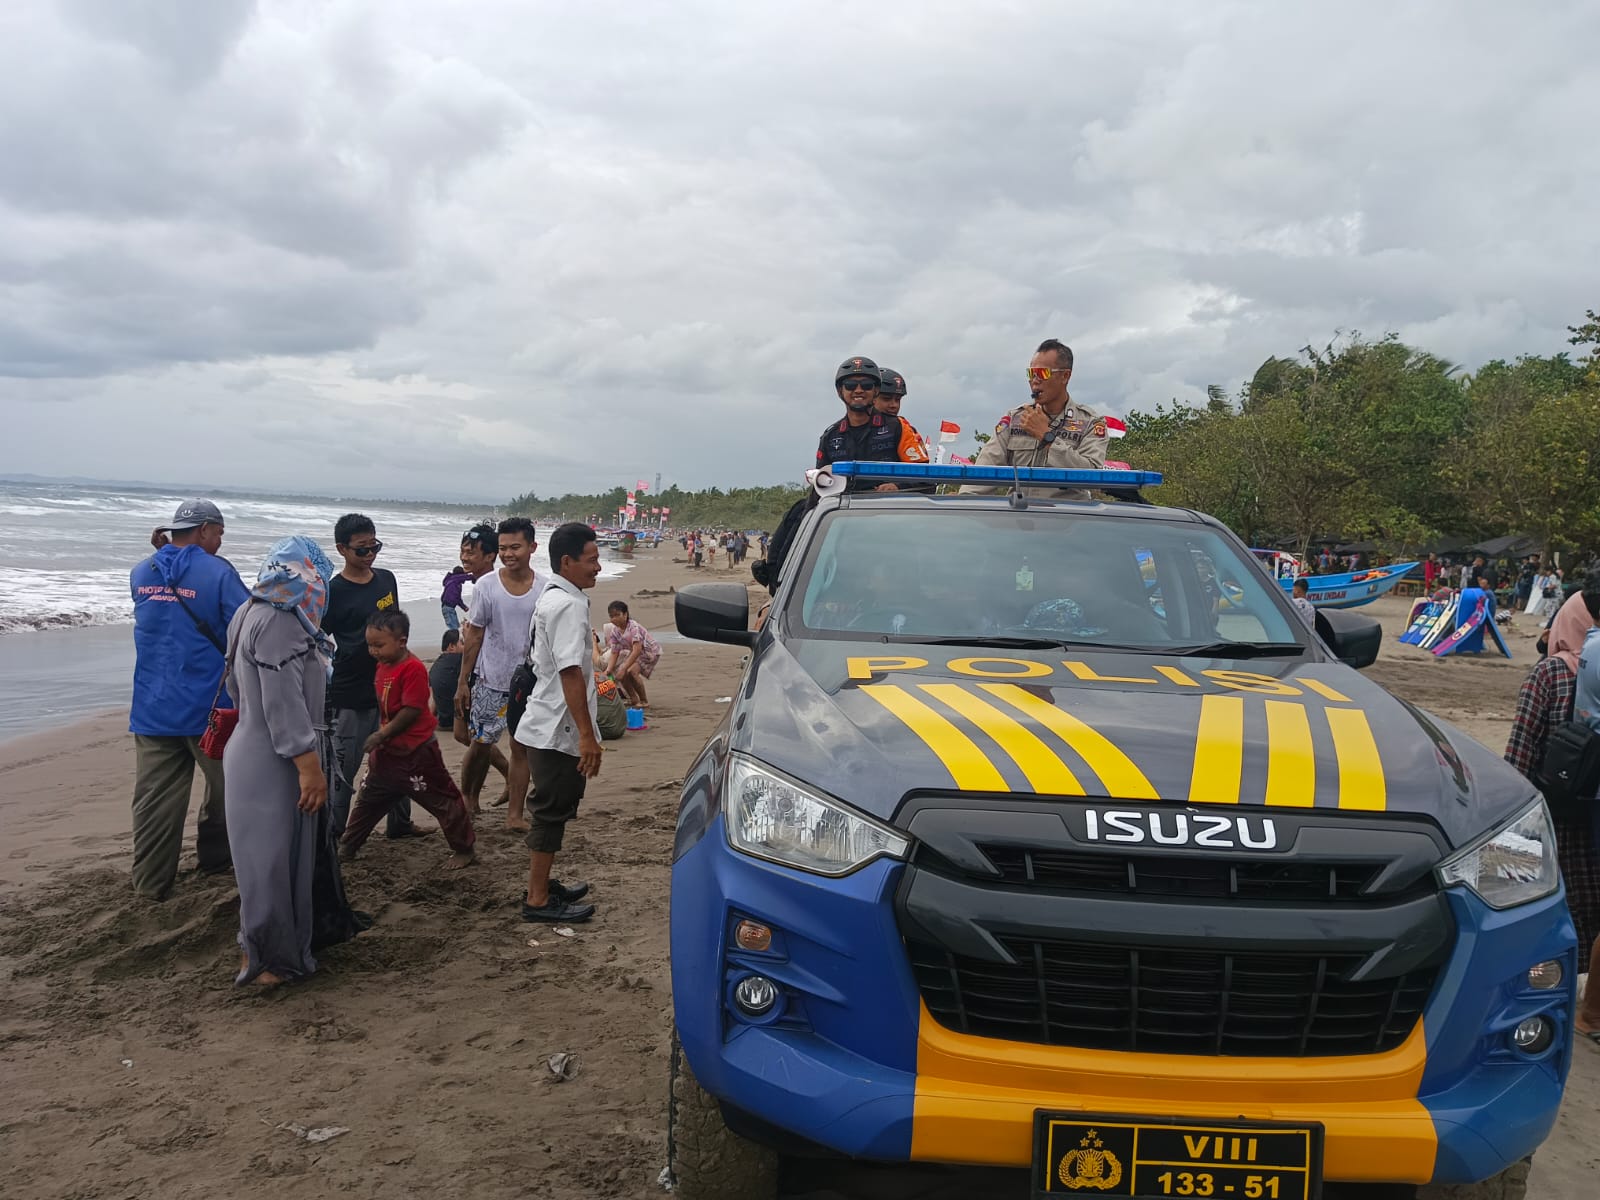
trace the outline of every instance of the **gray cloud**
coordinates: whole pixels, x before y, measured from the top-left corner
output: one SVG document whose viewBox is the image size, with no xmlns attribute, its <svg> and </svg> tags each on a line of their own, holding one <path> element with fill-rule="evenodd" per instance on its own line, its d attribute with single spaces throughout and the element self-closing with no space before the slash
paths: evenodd
<svg viewBox="0 0 1600 1200">
<path fill-rule="evenodd" d="M 690 486 L 795 478 L 838 403 L 828 385 L 838 359 L 864 352 L 908 376 L 907 414 L 925 430 L 945 417 L 984 430 L 1022 393 L 1020 366 L 1043 336 L 1064 336 L 1079 353 L 1074 393 L 1112 413 L 1240 383 L 1265 356 L 1325 342 L 1338 330 L 1391 330 L 1471 367 L 1492 356 L 1557 350 L 1585 306 L 1600 236 L 1589 217 L 1600 169 L 1583 150 L 1600 87 L 1589 63 L 1600 16 L 1585 0 L 1557 0 L 1517 14 L 1479 0 L 1318 10 L 1279 4 L 812 3 L 797 11 L 711 0 L 586 6 L 360 0 L 218 3 L 196 24 L 178 0 L 31 5 L 0 15 L 0 105 L 26 119 L 0 124 L 0 403 L 28 400 L 0 468 L 125 475 L 130 454 L 150 476 L 394 491 L 397 477 L 461 495 L 589 490 L 661 472 Z M 206 414 L 202 463 L 172 455 L 161 431 L 192 413 Z"/>
</svg>

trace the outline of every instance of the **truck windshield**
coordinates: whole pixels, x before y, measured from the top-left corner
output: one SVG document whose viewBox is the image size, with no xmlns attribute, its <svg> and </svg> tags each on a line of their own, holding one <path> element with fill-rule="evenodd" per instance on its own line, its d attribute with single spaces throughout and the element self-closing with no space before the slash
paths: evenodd
<svg viewBox="0 0 1600 1200">
<path fill-rule="evenodd" d="M 1113 646 L 1119 649 L 1171 653 L 1223 643 L 1249 643 L 1253 652 L 1301 653 L 1308 631 L 1261 568 L 1212 528 L 1188 522 L 1124 518 L 1038 509 L 1020 511 L 997 507 L 991 511 L 954 510 L 902 511 L 845 508 L 826 514 L 787 599 L 784 617 L 793 633 L 899 641 L 1016 638 Z"/>
</svg>

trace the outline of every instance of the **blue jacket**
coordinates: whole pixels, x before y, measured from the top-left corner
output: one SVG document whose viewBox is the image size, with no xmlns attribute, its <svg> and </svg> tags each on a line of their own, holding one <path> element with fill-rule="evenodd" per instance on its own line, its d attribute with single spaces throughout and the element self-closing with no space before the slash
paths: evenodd
<svg viewBox="0 0 1600 1200">
<path fill-rule="evenodd" d="M 225 644 L 229 621 L 250 595 L 235 569 L 225 560 L 206 553 L 200 545 L 166 546 L 136 566 L 129 575 L 134 608 L 136 660 L 129 731 L 148 736 L 197 736 L 202 735 L 224 666 L 224 654 L 217 643 Z M 215 642 L 199 629 L 190 613 L 209 628 Z M 225 707 L 232 703 L 224 696 L 219 702 Z"/>
</svg>

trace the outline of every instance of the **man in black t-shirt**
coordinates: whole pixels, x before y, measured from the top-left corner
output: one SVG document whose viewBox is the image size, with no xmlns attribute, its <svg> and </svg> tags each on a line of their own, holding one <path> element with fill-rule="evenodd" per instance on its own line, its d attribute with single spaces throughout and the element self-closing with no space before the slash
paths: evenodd
<svg viewBox="0 0 1600 1200">
<path fill-rule="evenodd" d="M 330 582 L 328 607 L 321 627 L 336 639 L 333 674 L 327 690 L 327 704 L 338 762 L 330 800 L 330 819 L 336 839 L 344 832 L 365 742 L 377 730 L 380 720 L 374 681 L 377 664 L 368 651 L 365 639 L 366 622 L 374 613 L 398 608 L 396 577 L 389 571 L 371 565 L 382 547 L 370 518 L 356 512 L 341 517 L 335 527 L 335 544 L 345 566 Z M 411 822 L 409 801 L 400 800 L 389 813 L 386 832 L 391 839 L 420 833 Z"/>
</svg>

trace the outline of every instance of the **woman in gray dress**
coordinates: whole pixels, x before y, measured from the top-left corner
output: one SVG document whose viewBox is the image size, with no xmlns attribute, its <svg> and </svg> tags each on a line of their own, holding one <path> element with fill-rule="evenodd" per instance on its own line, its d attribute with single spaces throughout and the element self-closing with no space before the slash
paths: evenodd
<svg viewBox="0 0 1600 1200">
<path fill-rule="evenodd" d="M 228 642 L 228 690 L 238 703 L 239 717 L 223 756 L 231 846 L 240 901 L 242 959 L 236 984 L 273 985 L 313 973 L 313 874 L 317 856 L 318 814 L 326 802 L 330 746 L 324 714 L 324 699 L 331 642 L 318 628 L 326 607 L 331 564 L 318 545 L 310 538 L 292 537 L 275 544 L 264 561 L 250 599 L 230 622 Z"/>
</svg>

